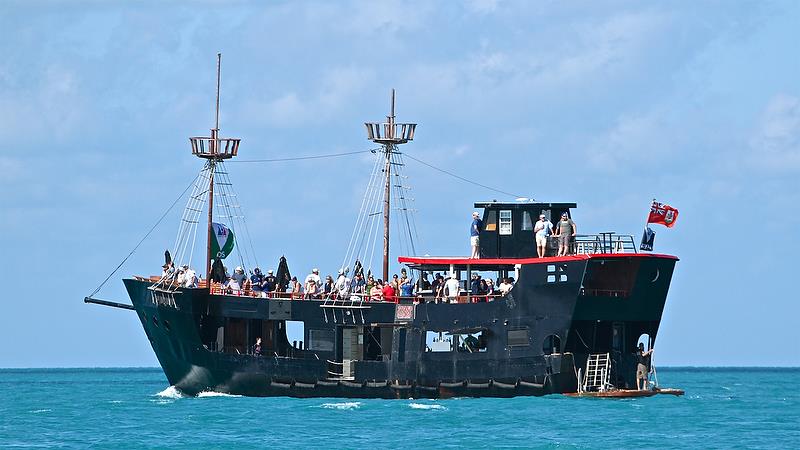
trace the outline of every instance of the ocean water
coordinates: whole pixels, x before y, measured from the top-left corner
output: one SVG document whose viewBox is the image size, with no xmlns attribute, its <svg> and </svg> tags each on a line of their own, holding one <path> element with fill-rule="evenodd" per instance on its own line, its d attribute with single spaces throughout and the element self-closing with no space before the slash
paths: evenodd
<svg viewBox="0 0 800 450">
<path fill-rule="evenodd" d="M 662 396 L 621 400 L 571 398 L 559 395 L 505 399 L 389 400 L 250 398 L 208 393 L 192 398 L 183 397 L 168 385 L 160 369 L 125 369 L 0 369 L 0 447 L 195 448 L 504 448 L 800 448 L 800 369 L 659 369 L 660 385 L 686 389 L 685 397 Z"/>
</svg>

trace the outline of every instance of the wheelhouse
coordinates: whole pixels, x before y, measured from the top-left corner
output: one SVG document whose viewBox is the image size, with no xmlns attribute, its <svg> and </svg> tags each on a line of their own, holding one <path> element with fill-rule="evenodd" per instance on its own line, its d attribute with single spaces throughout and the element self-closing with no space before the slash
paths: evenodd
<svg viewBox="0 0 800 450">
<path fill-rule="evenodd" d="M 560 218 L 561 214 L 566 212 L 571 218 L 571 209 L 578 207 L 575 203 L 504 202 L 475 202 L 474 207 L 483 209 L 483 219 L 484 226 L 480 233 L 480 258 L 512 258 L 533 257 L 537 256 L 535 237 L 533 230 L 535 224 L 539 219 L 540 214 L 544 214 L 548 220 L 554 223 Z M 554 241 L 549 243 L 546 256 L 556 255 L 557 245 Z"/>
</svg>

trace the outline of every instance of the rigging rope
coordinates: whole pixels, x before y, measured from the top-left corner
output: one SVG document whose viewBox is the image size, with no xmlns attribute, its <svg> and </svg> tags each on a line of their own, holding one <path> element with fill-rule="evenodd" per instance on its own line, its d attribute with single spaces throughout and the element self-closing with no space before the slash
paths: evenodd
<svg viewBox="0 0 800 450">
<path fill-rule="evenodd" d="M 328 158 L 338 157 L 373 152 L 379 149 L 371 149 L 367 150 L 364 150 L 340 153 L 313 155 L 297 157 L 278 158 L 270 159 L 244 160 L 231 160 L 232 163 L 261 163 L 280 162 L 304 160 L 308 160 Z"/>
<path fill-rule="evenodd" d="M 88 297 L 93 297 L 124 264 L 135 252 L 139 247 L 158 226 L 185 194 L 194 184 L 198 176 L 196 175 L 187 186 L 162 215 L 158 220 L 150 229 L 131 251 L 108 276 L 103 281 Z"/>
<path fill-rule="evenodd" d="M 492 191 L 517 198 L 525 197 L 497 189 L 468 179 L 451 172 L 445 170 L 423 161 L 407 153 L 404 153 L 407 157 L 415 161 L 428 167 L 458 179 L 465 182 L 479 186 Z M 536 199 L 531 198 L 532 201 Z"/>
</svg>

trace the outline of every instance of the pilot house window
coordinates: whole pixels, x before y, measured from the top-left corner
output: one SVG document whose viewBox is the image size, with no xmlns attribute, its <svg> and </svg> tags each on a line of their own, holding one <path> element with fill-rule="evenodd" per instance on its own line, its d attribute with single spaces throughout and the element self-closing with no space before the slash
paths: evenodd
<svg viewBox="0 0 800 450">
<path fill-rule="evenodd" d="M 523 214 L 521 230 L 524 231 L 528 231 L 533 230 L 533 226 L 531 217 L 530 212 L 524 210 Z"/>
<path fill-rule="evenodd" d="M 490 210 L 487 214 L 485 226 L 485 231 L 493 232 L 497 230 L 497 218 L 496 211 Z"/>
<path fill-rule="evenodd" d="M 499 235 L 512 235 L 512 216 L 510 210 L 500 210 L 499 213 Z"/>
</svg>

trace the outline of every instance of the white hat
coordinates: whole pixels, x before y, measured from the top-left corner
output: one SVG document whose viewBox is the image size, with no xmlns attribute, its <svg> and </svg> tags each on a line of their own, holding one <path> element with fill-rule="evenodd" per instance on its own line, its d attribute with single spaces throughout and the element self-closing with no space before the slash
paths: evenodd
<svg viewBox="0 0 800 450">
<path fill-rule="evenodd" d="M 235 272 L 243 272 L 243 268 L 241 266 L 237 266 L 235 269 Z"/>
<path fill-rule="evenodd" d="M 472 215 L 476 217 L 480 216 L 479 215 L 479 213 L 477 212 L 473 212 Z"/>
<path fill-rule="evenodd" d="M 273 270 L 271 268 L 269 271 L 268 269 L 268 274 L 273 274 Z"/>
<path fill-rule="evenodd" d="M 317 272 L 318 274 L 319 270 L 318 268 L 314 268 L 313 267 L 312 272 L 316 274 Z"/>
</svg>

